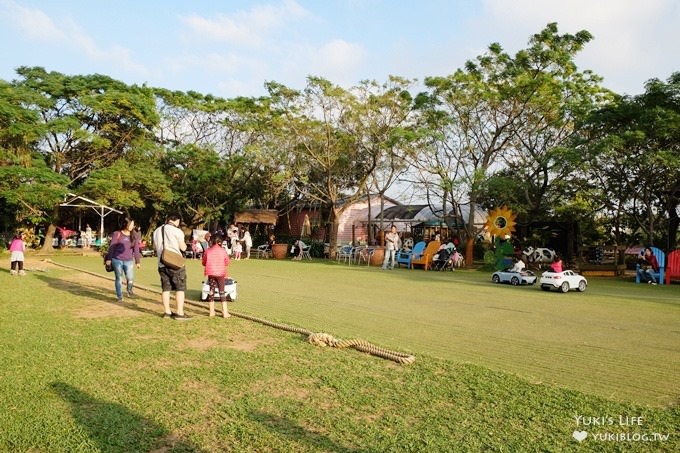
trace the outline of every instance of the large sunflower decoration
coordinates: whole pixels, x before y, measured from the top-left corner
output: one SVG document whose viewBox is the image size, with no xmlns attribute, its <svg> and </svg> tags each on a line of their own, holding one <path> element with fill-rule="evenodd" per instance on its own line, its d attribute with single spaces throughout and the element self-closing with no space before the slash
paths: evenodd
<svg viewBox="0 0 680 453">
<path fill-rule="evenodd" d="M 489 213 L 485 226 L 491 235 L 502 237 L 510 235 L 514 232 L 516 223 L 515 220 L 516 216 L 509 208 L 502 206 L 503 207 L 496 208 Z"/>
</svg>

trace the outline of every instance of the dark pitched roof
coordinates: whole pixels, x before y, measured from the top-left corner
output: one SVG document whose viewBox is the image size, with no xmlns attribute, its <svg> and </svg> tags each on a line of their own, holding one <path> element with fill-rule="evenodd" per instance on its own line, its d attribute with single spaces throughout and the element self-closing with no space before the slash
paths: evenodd
<svg viewBox="0 0 680 453">
<path fill-rule="evenodd" d="M 384 209 L 382 217 L 385 220 L 407 220 L 412 219 L 423 209 L 427 207 L 427 205 L 397 205 Z M 376 218 L 380 218 L 379 214 Z"/>
</svg>

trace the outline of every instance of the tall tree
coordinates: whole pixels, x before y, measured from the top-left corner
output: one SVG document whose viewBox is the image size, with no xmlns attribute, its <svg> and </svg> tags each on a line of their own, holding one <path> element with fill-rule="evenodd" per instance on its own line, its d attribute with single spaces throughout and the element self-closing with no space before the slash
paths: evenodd
<svg viewBox="0 0 680 453">
<path fill-rule="evenodd" d="M 350 92 L 337 86 L 322 78 L 309 77 L 303 91 L 292 90 L 280 84 L 272 83 L 267 84 L 272 100 L 272 109 L 277 133 L 291 144 L 287 150 L 291 159 L 289 166 L 295 176 L 297 188 L 306 200 L 320 202 L 330 213 L 330 255 L 335 256 L 339 218 L 345 209 L 364 194 L 368 178 L 375 168 L 376 162 L 372 156 L 365 154 L 357 142 L 358 138 L 347 128 L 346 119 L 356 101 Z"/>
<path fill-rule="evenodd" d="M 184 93 L 158 89 L 156 92 L 161 119 L 157 135 L 167 151 L 164 168 L 178 184 L 173 185 L 177 191 L 176 204 L 191 225 L 200 225 L 225 220 L 241 207 L 258 202 L 268 203 L 267 195 L 262 191 L 263 187 L 271 186 L 268 179 L 269 173 L 263 169 L 261 160 L 257 158 L 257 150 L 263 141 L 261 132 L 253 118 L 262 118 L 262 100 L 243 98 L 227 100 L 193 92 Z"/>
<path fill-rule="evenodd" d="M 30 90 L 15 86 L 0 80 L 0 209 L 11 216 L 10 221 L 17 224 L 28 224 L 35 225 L 51 220 L 54 206 L 61 201 L 67 192 L 67 178 L 57 174 L 47 167 L 35 148 L 45 130 L 36 112 L 25 107 L 35 98 L 35 94 Z"/>
<path fill-rule="evenodd" d="M 359 151 L 372 160 L 373 169 L 367 182 L 367 196 L 371 197 L 371 192 L 376 193 L 380 199 L 380 228 L 383 229 L 382 216 L 385 194 L 398 180 L 407 168 L 407 162 L 416 154 L 418 134 L 416 115 L 413 105 L 413 100 L 409 89 L 413 87 L 415 81 L 394 76 L 390 76 L 387 82 L 380 84 L 375 81 L 364 81 L 351 90 L 356 100 L 343 121 L 349 132 L 355 137 Z M 373 231 L 369 228 L 369 241 L 373 239 L 372 235 Z M 369 223 L 372 216 L 369 199 Z"/>
<path fill-rule="evenodd" d="M 434 176 L 440 192 L 449 196 L 455 206 L 466 204 L 470 207 L 466 224 L 466 262 L 472 262 L 473 241 L 478 232 L 474 222 L 477 208 L 484 200 L 485 185 L 489 177 L 507 166 L 509 162 L 517 162 L 517 157 L 533 153 L 541 158 L 539 163 L 531 166 L 536 170 L 535 181 L 542 185 L 538 176 L 545 178 L 550 171 L 549 161 L 544 155 L 562 143 L 570 119 L 563 114 L 570 95 L 562 91 L 568 87 L 587 99 L 588 87 L 598 81 L 588 73 L 578 74 L 573 58 L 592 37 L 586 30 L 574 34 L 558 34 L 557 25 L 553 23 L 530 38 L 528 48 L 510 56 L 496 43 L 489 46 L 488 52 L 467 63 L 464 68 L 447 77 L 433 77 L 425 79 L 429 92 L 420 98 L 433 133 L 429 156 L 425 158 L 420 167 L 425 173 Z M 542 196 L 539 190 L 533 201 L 538 204 Z"/>
<path fill-rule="evenodd" d="M 680 73 L 673 73 L 665 83 L 655 78 L 647 82 L 644 95 L 620 97 L 616 102 L 592 115 L 585 130 L 591 165 L 590 178 L 599 182 L 598 199 L 607 218 L 611 219 L 609 226 L 621 241 L 640 240 L 670 249 L 674 248 L 678 242 L 680 198 Z M 630 232 L 641 231 L 643 238 L 629 237 Z"/>
<path fill-rule="evenodd" d="M 69 76 L 56 72 L 48 72 L 39 67 L 20 67 L 17 71 L 20 78 L 12 83 L 16 88 L 33 91 L 34 95 L 27 104 L 28 108 L 38 113 L 44 132 L 37 144 L 37 150 L 43 155 L 48 166 L 56 173 L 68 177 L 70 187 L 74 189 L 84 182 L 93 170 L 106 167 L 127 154 L 136 146 L 140 146 L 153 139 L 152 131 L 158 121 L 152 91 L 145 87 L 129 86 L 104 75 Z M 49 249 L 56 225 L 52 224 L 48 227 L 44 248 Z M 55 213 L 59 210 L 55 204 Z"/>
</svg>

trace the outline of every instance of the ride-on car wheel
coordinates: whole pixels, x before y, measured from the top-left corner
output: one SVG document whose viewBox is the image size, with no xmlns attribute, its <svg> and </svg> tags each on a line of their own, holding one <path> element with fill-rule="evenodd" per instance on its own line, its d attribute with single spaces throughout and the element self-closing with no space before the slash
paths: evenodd
<svg viewBox="0 0 680 453">
<path fill-rule="evenodd" d="M 492 277 L 492 282 L 495 283 L 500 283 L 500 278 L 499 276 L 494 274 Z"/>
<path fill-rule="evenodd" d="M 549 291 L 550 289 L 550 287 L 546 285 L 541 285 L 541 289 L 544 291 Z"/>
<path fill-rule="evenodd" d="M 512 277 L 511 282 L 512 285 L 514 286 L 518 286 L 520 283 L 519 279 L 516 277 Z"/>
<path fill-rule="evenodd" d="M 578 291 L 582 292 L 586 290 L 586 286 L 587 286 L 585 281 L 580 281 L 578 285 Z"/>
<path fill-rule="evenodd" d="M 564 293 L 568 292 L 570 288 L 569 289 L 569 284 L 568 282 L 564 282 L 560 287 L 561 291 Z"/>
</svg>

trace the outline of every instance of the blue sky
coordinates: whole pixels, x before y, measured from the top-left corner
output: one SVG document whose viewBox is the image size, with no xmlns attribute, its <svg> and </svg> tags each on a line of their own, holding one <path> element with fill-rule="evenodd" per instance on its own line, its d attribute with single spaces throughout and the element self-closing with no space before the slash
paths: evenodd
<svg viewBox="0 0 680 453">
<path fill-rule="evenodd" d="M 664 79 L 680 68 L 680 0 L 290 0 L 232 1 L 120 0 L 116 2 L 73 0 L 0 0 L 0 39 L 3 43 L 0 64 L 0 79 L 13 80 L 18 66 L 38 66 L 68 74 L 102 73 L 131 84 L 141 84 L 226 97 L 264 95 L 263 82 L 273 80 L 297 89 L 304 87 L 307 75 L 321 76 L 346 88 L 366 78 L 384 82 L 390 74 L 417 79 L 450 74 L 478 55 L 492 42 L 497 42 L 512 53 L 525 46 L 530 35 L 541 30 L 548 22 L 558 22 L 561 33 L 573 33 L 586 28 L 595 38 L 578 57 L 577 64 L 604 77 L 604 85 L 620 93 L 639 94 L 645 81 L 654 77 Z"/>
</svg>

